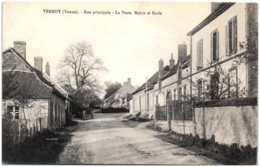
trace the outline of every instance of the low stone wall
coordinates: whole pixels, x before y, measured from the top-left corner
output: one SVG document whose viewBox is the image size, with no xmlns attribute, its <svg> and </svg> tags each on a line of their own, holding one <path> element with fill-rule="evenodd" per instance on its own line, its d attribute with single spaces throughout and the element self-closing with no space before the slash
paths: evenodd
<svg viewBox="0 0 260 167">
<path fill-rule="evenodd" d="M 172 120 L 171 123 L 171 130 L 177 133 L 182 134 L 195 134 L 195 125 L 193 121 L 184 121 L 176 120 Z"/>
<path fill-rule="evenodd" d="M 191 134 L 194 136 L 198 135 L 201 138 L 211 139 L 214 136 L 215 141 L 221 144 L 225 144 L 230 145 L 234 143 L 245 146 L 250 145 L 253 147 L 257 147 L 257 98 L 244 98 L 242 99 L 231 99 L 215 101 L 195 102 L 193 105 L 193 115 L 192 120 L 171 120 L 171 129 L 175 132 L 179 134 Z"/>
<path fill-rule="evenodd" d="M 257 106 L 227 106 L 221 107 L 217 107 L 201 107 L 195 108 L 195 125 L 196 123 L 195 130 L 195 135 L 198 134 L 202 138 L 210 139 L 214 134 L 215 141 L 224 144 L 229 144 L 236 143 L 240 145 L 244 145 L 245 146 L 249 144 L 253 147 L 257 146 Z"/>
</svg>

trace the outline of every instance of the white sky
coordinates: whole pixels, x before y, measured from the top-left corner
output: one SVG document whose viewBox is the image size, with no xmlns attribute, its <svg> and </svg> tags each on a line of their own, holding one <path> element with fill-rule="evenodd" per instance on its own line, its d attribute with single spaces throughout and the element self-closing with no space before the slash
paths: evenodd
<svg viewBox="0 0 260 167">
<path fill-rule="evenodd" d="M 27 45 L 27 59 L 33 66 L 33 56 L 42 56 L 44 61 L 44 67 L 47 61 L 51 64 L 51 75 L 55 76 L 58 63 L 68 45 L 82 41 L 89 41 L 93 46 L 95 56 L 99 57 L 104 61 L 104 65 L 109 71 L 100 75 L 101 81 L 117 81 L 123 83 L 129 76 L 135 86 L 139 86 L 145 82 L 146 77 L 150 77 L 158 68 L 158 60 L 162 57 L 165 65 L 169 64 L 170 53 L 173 52 L 175 60 L 177 57 L 177 45 L 184 42 L 189 42 L 186 34 L 206 17 L 210 12 L 210 3 L 155 3 L 135 3 L 97 3 L 93 2 L 83 3 L 46 3 L 13 3 L 9 2 L 3 4 L 3 50 L 13 46 L 13 41 L 26 41 Z M 127 11 L 161 11 L 163 15 L 129 15 L 88 15 L 80 14 L 76 15 L 48 14 L 44 13 L 42 9 L 59 9 L 76 10 L 80 11 L 84 10 Z"/>
</svg>

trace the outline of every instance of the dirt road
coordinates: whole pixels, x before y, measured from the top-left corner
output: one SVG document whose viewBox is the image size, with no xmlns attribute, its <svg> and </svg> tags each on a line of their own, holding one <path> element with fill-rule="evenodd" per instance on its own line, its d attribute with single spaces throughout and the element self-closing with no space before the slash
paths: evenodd
<svg viewBox="0 0 260 167">
<path fill-rule="evenodd" d="M 73 135 L 70 142 L 65 147 L 63 152 L 59 155 L 59 159 L 57 163 L 62 164 L 217 164 L 214 160 L 208 158 L 197 154 L 193 152 L 172 144 L 163 141 L 157 137 L 155 137 L 161 133 L 155 131 L 134 126 L 129 126 L 118 118 L 123 114 L 96 114 L 94 120 L 78 121 L 79 123 L 71 133 Z"/>
</svg>

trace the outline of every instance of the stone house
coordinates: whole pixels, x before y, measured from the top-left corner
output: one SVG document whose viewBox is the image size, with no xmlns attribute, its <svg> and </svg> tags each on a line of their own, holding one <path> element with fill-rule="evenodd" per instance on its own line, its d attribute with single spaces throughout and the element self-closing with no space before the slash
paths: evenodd
<svg viewBox="0 0 260 167">
<path fill-rule="evenodd" d="M 188 33 L 191 43 L 191 78 L 190 76 L 192 98 L 197 99 L 202 102 L 195 104 L 193 110 L 193 119 L 186 124 L 185 128 L 174 128 L 180 133 L 187 133 L 196 134 L 203 138 L 209 139 L 214 136 L 215 141 L 226 144 L 236 143 L 240 145 L 246 145 L 257 146 L 257 89 L 257 80 L 258 40 L 258 6 L 254 3 L 211 3 L 211 13 L 200 23 Z"/>
<path fill-rule="evenodd" d="M 57 84 L 53 80 L 50 76 L 50 67 L 48 62 L 46 66 L 46 73 L 44 73 L 42 67 L 43 59 L 40 57 L 35 57 L 34 62 L 35 67 L 31 66 L 26 59 L 26 43 L 22 41 L 14 41 L 14 47 L 6 50 L 3 53 L 2 75 L 3 79 L 3 102 L 2 100 L 3 115 L 9 115 L 12 120 L 22 121 L 26 122 L 26 127 L 31 135 L 44 129 L 48 129 L 52 130 L 64 126 L 66 122 L 66 112 L 69 112 L 69 102 L 68 93 Z"/>
<path fill-rule="evenodd" d="M 202 138 L 210 139 L 213 138 L 217 142 L 229 145 L 235 143 L 245 146 L 249 144 L 253 147 L 257 147 L 257 81 L 258 41 L 258 22 L 257 17 L 258 11 L 257 4 L 251 3 L 211 3 L 212 10 L 208 17 L 206 18 L 188 33 L 190 44 L 190 55 L 185 54 L 181 55 L 186 52 L 182 50 L 185 46 L 178 46 L 178 63 L 173 66 L 170 59 L 170 70 L 162 71 L 161 74 L 154 77 L 158 80 L 152 84 L 147 81 L 147 85 L 153 85 L 147 88 L 143 85 L 133 93 L 133 104 L 130 110 L 132 112 L 149 112 L 150 117 L 156 116 L 156 121 L 164 120 L 168 124 L 168 128 L 180 134 L 188 134 L 197 135 Z M 158 72 L 160 72 L 160 60 Z"/>
<path fill-rule="evenodd" d="M 140 87 L 133 92 L 132 105 L 130 112 L 148 112 L 150 118 L 154 118 L 155 114 L 155 110 L 156 106 L 162 106 L 166 105 L 167 99 L 176 100 L 180 100 L 187 97 L 189 94 L 189 85 L 190 83 L 188 79 L 189 73 L 189 65 L 190 57 L 187 53 L 187 48 L 186 44 L 178 44 L 178 60 L 176 64 L 173 58 L 173 54 L 171 54 L 171 58 L 169 61 L 169 65 L 164 66 L 164 63 L 162 59 L 158 61 L 158 71 L 151 77 Z M 168 115 L 165 113 L 165 118 Z"/>
<path fill-rule="evenodd" d="M 104 100 L 103 107 L 106 108 L 110 107 L 117 108 L 124 108 L 129 109 L 129 100 L 131 96 L 131 94 L 135 89 L 135 87 L 131 84 L 131 80 L 129 77 L 128 80 L 125 82 L 123 84 L 117 91 L 110 96 Z"/>
<path fill-rule="evenodd" d="M 198 25 L 188 33 L 191 43 L 191 59 L 192 69 L 191 67 L 192 82 L 198 83 L 198 86 L 192 88 L 192 96 L 201 96 L 203 88 L 209 87 L 210 98 L 213 99 L 217 96 L 221 98 L 231 98 L 257 96 L 257 81 L 255 77 L 257 76 L 257 53 L 252 53 L 256 51 L 257 44 L 257 28 L 256 24 L 257 20 L 257 14 L 256 5 L 249 3 L 212 3 L 212 13 Z M 219 85 L 213 84 L 221 81 L 220 80 L 224 77 L 221 78 L 221 74 L 218 74 L 213 70 L 217 67 L 221 67 L 226 75 L 229 76 L 230 83 L 226 84 L 227 88 L 227 92 L 220 94 L 221 92 Z M 245 57 L 249 57 L 248 62 L 242 62 Z M 251 30 L 255 28 L 255 32 Z"/>
</svg>

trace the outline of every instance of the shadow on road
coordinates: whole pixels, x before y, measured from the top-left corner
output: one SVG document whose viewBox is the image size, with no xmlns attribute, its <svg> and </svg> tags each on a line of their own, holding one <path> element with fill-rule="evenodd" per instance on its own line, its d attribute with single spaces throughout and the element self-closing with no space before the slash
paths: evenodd
<svg viewBox="0 0 260 167">
<path fill-rule="evenodd" d="M 66 129 L 60 129 L 59 131 L 55 132 L 45 132 L 41 134 L 37 134 L 33 137 L 28 139 L 23 143 L 13 146 L 9 146 L 3 145 L 2 150 L 2 160 L 3 164 L 56 164 L 59 155 L 63 150 L 63 149 L 67 143 L 71 140 L 72 135 L 67 132 L 66 133 Z"/>
</svg>

